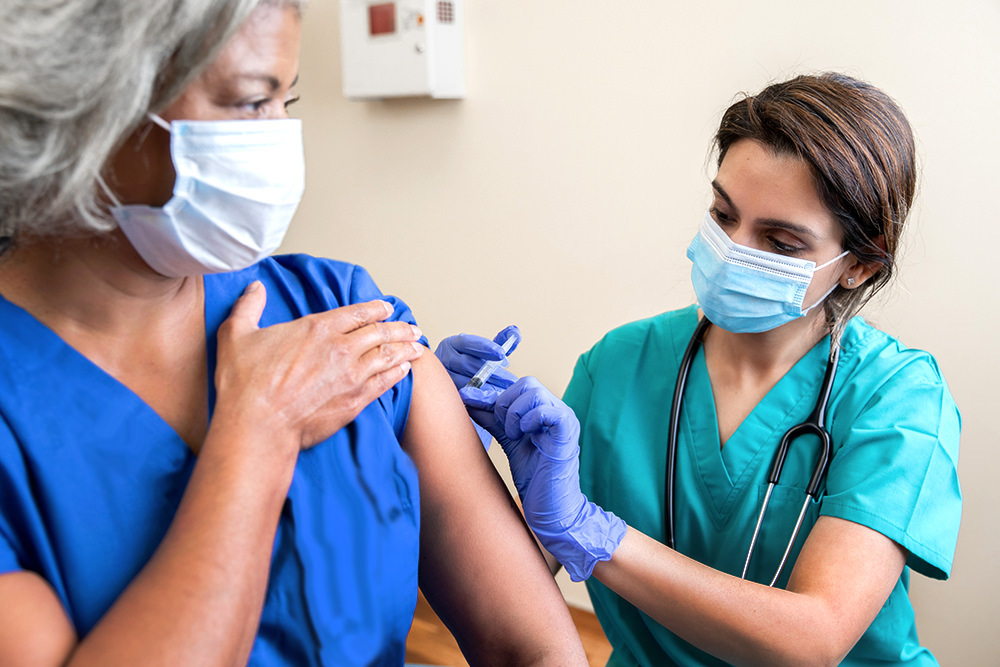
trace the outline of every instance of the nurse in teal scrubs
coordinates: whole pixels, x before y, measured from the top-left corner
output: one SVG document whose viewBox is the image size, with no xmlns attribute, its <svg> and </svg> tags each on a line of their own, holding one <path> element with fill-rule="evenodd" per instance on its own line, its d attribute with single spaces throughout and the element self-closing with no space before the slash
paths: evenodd
<svg viewBox="0 0 1000 667">
<path fill-rule="evenodd" d="M 498 373 L 489 387 L 461 391 L 472 416 L 498 439 L 508 457 L 527 521 L 540 541 L 575 581 L 586 579 L 596 612 L 614 649 L 610 665 L 936 665 L 935 657 L 919 642 L 907 589 L 911 572 L 943 580 L 950 574 L 962 508 L 957 469 L 960 415 L 934 359 L 867 324 L 856 312 L 890 277 L 900 232 L 913 198 L 916 174 L 912 132 L 900 109 L 880 90 L 844 75 L 798 76 L 734 103 L 725 113 L 716 137 L 718 162 L 711 204 L 688 250 L 698 305 L 617 327 L 580 358 L 562 403 L 534 379 Z M 832 437 L 832 459 L 818 500 L 808 502 L 801 532 L 777 581 L 770 587 L 798 517 L 819 449 L 814 435 L 794 441 L 769 506 L 745 580 L 742 576 L 775 449 L 786 430 L 810 417 L 833 349 L 840 355 L 824 426 Z M 709 323 L 691 366 L 679 421 L 674 519 L 677 549 L 663 545 L 667 428 L 680 360 L 701 317 Z M 503 357 L 493 342 L 465 335 L 445 340 L 438 352 L 460 385 L 484 359 Z"/>
</svg>

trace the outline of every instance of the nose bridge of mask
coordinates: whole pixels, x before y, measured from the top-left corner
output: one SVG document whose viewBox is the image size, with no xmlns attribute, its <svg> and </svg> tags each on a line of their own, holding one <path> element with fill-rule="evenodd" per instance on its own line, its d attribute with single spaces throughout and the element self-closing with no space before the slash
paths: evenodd
<svg viewBox="0 0 1000 667">
<path fill-rule="evenodd" d="M 810 282 L 815 273 L 829 266 L 849 254 L 847 250 L 818 266 L 811 260 L 803 260 L 789 257 L 739 244 L 731 239 L 712 217 L 710 213 L 706 213 L 703 225 L 708 233 L 712 246 L 724 261 L 757 270 L 806 282 Z"/>
<path fill-rule="evenodd" d="M 810 282 L 815 265 L 813 261 L 787 257 L 736 243 L 725 232 L 711 216 L 706 212 L 703 228 L 706 238 L 716 254 L 726 263 L 804 283 Z"/>
<path fill-rule="evenodd" d="M 797 314 L 811 279 L 807 272 L 790 270 L 786 264 L 770 262 L 755 253 L 739 254 L 734 255 L 733 249 L 737 246 L 715 222 L 706 215 L 706 220 L 688 250 L 688 256 L 693 262 L 692 269 L 700 304 L 711 294 L 722 298 L 734 308 L 740 310 L 763 301 L 781 305 L 782 310 Z"/>
<path fill-rule="evenodd" d="M 285 119 L 251 120 L 191 120 L 175 121 L 169 125 L 171 134 L 170 151 L 176 174 L 174 194 L 184 196 L 195 180 L 205 186 L 220 186 L 251 200 L 264 199 L 274 203 L 300 201 L 304 187 L 305 171 L 303 144 L 300 119 Z"/>
<path fill-rule="evenodd" d="M 283 148 L 292 153 L 301 153 L 301 120 L 293 118 L 245 120 L 177 120 L 170 122 L 155 114 L 149 112 L 147 116 L 157 125 L 170 133 L 172 149 L 175 145 L 186 152 L 201 153 L 225 151 L 240 151 L 247 152 L 266 147 L 271 150 Z"/>
</svg>

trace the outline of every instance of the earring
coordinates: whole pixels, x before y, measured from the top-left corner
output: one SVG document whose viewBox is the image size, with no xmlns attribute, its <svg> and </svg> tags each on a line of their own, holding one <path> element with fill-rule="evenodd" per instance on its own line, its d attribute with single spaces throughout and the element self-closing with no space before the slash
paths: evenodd
<svg viewBox="0 0 1000 667">
<path fill-rule="evenodd" d="M 847 286 L 850 287 L 854 285 L 855 281 L 855 279 L 851 277 L 847 278 Z"/>
</svg>

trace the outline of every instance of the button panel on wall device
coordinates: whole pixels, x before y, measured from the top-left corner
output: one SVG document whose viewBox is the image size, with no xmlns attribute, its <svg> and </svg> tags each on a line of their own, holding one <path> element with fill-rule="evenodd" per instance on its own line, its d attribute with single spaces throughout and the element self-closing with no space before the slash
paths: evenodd
<svg viewBox="0 0 1000 667">
<path fill-rule="evenodd" d="M 354 99 L 366 99 L 411 96 L 426 96 L 434 98 L 461 98 L 465 96 L 462 14 L 462 0 L 398 0 L 392 3 L 381 0 L 340 0 L 343 89 L 345 96 Z"/>
</svg>

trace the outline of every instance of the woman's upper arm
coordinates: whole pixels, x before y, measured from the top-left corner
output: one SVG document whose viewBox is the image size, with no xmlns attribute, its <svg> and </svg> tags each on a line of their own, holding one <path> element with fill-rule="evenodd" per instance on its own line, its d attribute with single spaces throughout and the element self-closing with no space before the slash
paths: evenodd
<svg viewBox="0 0 1000 667">
<path fill-rule="evenodd" d="M 58 597 L 48 583 L 37 574 L 25 570 L 0 575 L 0 633 L 0 664 L 12 667 L 46 667 L 64 664 L 74 649 L 77 639 L 75 631 Z"/>
<path fill-rule="evenodd" d="M 472 664 L 513 664 L 544 663 L 547 656 L 564 663 L 586 664 L 586 658 L 564 601 L 510 495 L 482 447 L 451 380 L 434 355 L 425 354 L 413 363 L 414 387 L 403 445 L 418 467 L 420 478 L 421 531 L 420 583 L 426 597 L 451 630 Z"/>
</svg>

